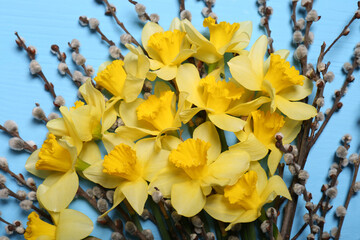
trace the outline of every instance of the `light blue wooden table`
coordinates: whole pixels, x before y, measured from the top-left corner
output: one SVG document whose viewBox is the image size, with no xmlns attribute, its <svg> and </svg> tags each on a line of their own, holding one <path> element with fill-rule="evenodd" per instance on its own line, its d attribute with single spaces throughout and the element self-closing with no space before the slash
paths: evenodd
<svg viewBox="0 0 360 240">
<path fill-rule="evenodd" d="M 69 107 L 76 99 L 76 88 L 69 78 L 60 76 L 57 70 L 58 60 L 50 52 L 50 45 L 56 43 L 70 57 L 71 53 L 66 43 L 76 37 L 82 43 L 80 51 L 87 59 L 87 63 L 96 69 L 103 62 L 109 60 L 107 44 L 101 41 L 99 36 L 78 24 L 78 16 L 83 15 L 98 18 L 103 32 L 119 46 L 119 37 L 123 32 L 114 22 L 112 18 L 104 15 L 104 6 L 94 1 L 79 0 L 75 1 L 71 0 L 52 1 L 42 0 L 33 1 L 21 0 L 9 1 L 1 0 L 0 15 L 0 124 L 9 119 L 15 120 L 19 126 L 21 136 L 27 140 L 34 140 L 40 148 L 47 131 L 43 124 L 32 119 L 31 111 L 37 101 L 47 113 L 54 111 L 50 94 L 44 91 L 42 81 L 28 72 L 29 61 L 25 52 L 18 49 L 15 43 L 14 31 L 18 31 L 26 40 L 28 44 L 36 46 L 38 53 L 37 58 L 49 80 L 54 83 L 56 92 L 64 97 Z M 320 188 L 326 179 L 329 166 L 333 160 L 335 151 L 343 134 L 350 133 L 354 136 L 350 153 L 358 152 L 360 148 L 360 99 L 358 78 L 360 74 L 356 72 L 356 81 L 352 84 L 343 100 L 344 106 L 332 119 L 311 153 L 306 168 L 311 174 L 307 185 L 316 201 L 321 197 Z M 311 48 L 309 61 L 315 63 L 323 41 L 329 44 L 340 32 L 345 24 L 351 17 L 356 8 L 356 1 L 349 0 L 339 1 L 332 0 L 324 1 L 315 0 L 314 7 L 323 18 L 312 26 L 312 30 L 315 34 L 315 41 Z M 360 23 L 356 22 L 352 25 L 350 35 L 340 40 L 326 57 L 325 61 L 331 60 L 330 70 L 336 74 L 336 80 L 327 86 L 325 108 L 330 107 L 333 92 L 340 87 L 345 77 L 341 70 L 342 64 L 350 59 L 355 45 L 360 39 Z M 253 34 L 251 45 L 264 31 L 259 26 L 260 17 L 257 12 L 257 6 L 254 0 L 218 0 L 213 10 L 218 16 L 220 21 L 232 22 L 249 20 L 253 21 Z M 278 0 L 271 0 L 267 3 L 275 9 L 270 22 L 275 49 L 287 48 L 294 50 L 291 42 L 290 1 Z M 146 5 L 148 13 L 158 13 L 160 17 L 160 25 L 167 29 L 173 17 L 178 16 L 178 0 L 141 0 Z M 133 6 L 125 0 L 111 1 L 116 5 L 118 16 L 133 35 L 140 41 L 142 23 L 138 20 Z M 360 198 L 356 195 L 351 202 L 341 239 L 360 239 Z M 8 148 L 8 136 L 0 132 L 0 155 L 8 158 L 11 169 L 17 172 L 25 173 L 24 164 L 28 156 L 28 153 L 17 153 Z M 20 219 L 25 221 L 27 214 L 16 206 L 17 202 L 12 199 L 8 201 L 0 201 L 0 210 L 5 217 L 10 220 Z M 205 6 L 202 0 L 185 0 L 186 8 L 192 12 L 194 25 L 203 32 L 201 9 Z M 339 193 L 334 202 L 335 206 L 343 204 L 350 180 L 350 169 L 346 168 L 339 179 Z M 70 207 L 87 213 L 96 222 L 96 214 L 83 200 L 76 200 Z M 108 240 L 111 233 L 108 229 L 97 226 L 92 235 Z M 329 231 L 337 222 L 333 210 L 328 214 L 325 230 Z M 305 209 L 300 207 L 298 213 L 298 218 L 295 222 L 294 231 L 300 228 Z M 20 188 L 9 179 L 9 186 L 16 191 Z M 69 68 L 74 71 L 77 67 L 68 59 Z M 0 222 L 0 236 L 4 234 L 4 225 Z M 22 237 L 13 237 L 14 240 Z M 302 199 L 299 204 L 303 204 Z"/>
</svg>

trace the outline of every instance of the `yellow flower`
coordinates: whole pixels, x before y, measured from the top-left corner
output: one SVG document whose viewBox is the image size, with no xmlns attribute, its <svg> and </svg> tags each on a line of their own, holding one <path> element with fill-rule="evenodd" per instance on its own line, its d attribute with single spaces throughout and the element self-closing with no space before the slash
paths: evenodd
<svg viewBox="0 0 360 240">
<path fill-rule="evenodd" d="M 299 73 L 294 67 L 290 67 L 290 63 L 285 60 L 285 59 L 289 53 L 287 50 L 280 50 L 271 55 L 269 59 L 264 62 L 264 57 L 267 47 L 267 40 L 266 36 L 261 36 L 253 45 L 248 55 L 243 55 L 232 58 L 228 63 L 232 76 L 239 84 L 252 91 L 259 91 L 271 98 L 270 110 L 273 112 L 277 109 L 290 118 L 296 120 L 305 120 L 315 116 L 317 113 L 316 109 L 311 105 L 301 102 L 295 102 L 307 97 L 312 91 L 312 81 L 299 74 Z"/>
<path fill-rule="evenodd" d="M 220 128 L 227 131 L 238 132 L 244 127 L 245 123 L 239 116 L 246 116 L 263 104 L 269 101 L 269 97 L 261 97 L 251 101 L 248 101 L 248 97 L 242 94 L 246 91 L 237 82 L 231 81 L 227 82 L 219 77 L 220 75 L 220 69 L 215 70 L 206 77 L 202 79 L 200 79 L 199 73 L 194 65 L 190 64 L 184 64 L 178 68 L 177 82 L 180 92 L 184 92 L 188 94 L 187 101 L 197 106 L 195 108 L 185 109 L 180 113 L 181 120 L 184 122 L 188 122 L 195 114 L 202 110 L 206 111 L 211 122 Z"/>
<path fill-rule="evenodd" d="M 190 40 L 196 47 L 197 52 L 193 55 L 198 59 L 207 63 L 214 63 L 222 59 L 225 52 L 231 52 L 240 54 L 243 53 L 243 49 L 247 46 L 250 40 L 252 29 L 252 23 L 248 21 L 247 22 L 235 23 L 231 24 L 227 22 L 221 22 L 217 24 L 214 18 L 209 17 L 204 19 L 203 26 L 209 28 L 210 36 L 210 40 L 208 40 L 196 30 L 194 26 L 188 20 L 184 20 L 184 26 Z"/>
<path fill-rule="evenodd" d="M 85 215 L 77 211 L 70 209 L 63 209 L 59 214 L 56 220 L 56 226 L 43 221 L 39 217 L 39 215 L 35 212 L 30 213 L 28 217 L 27 227 L 23 237 L 27 240 L 36 240 L 40 239 L 55 240 L 68 240 L 66 239 L 78 240 L 82 239 L 86 237 L 92 232 L 93 228 L 93 224 L 91 220 Z M 76 231 L 73 230 L 76 229 Z"/>
<path fill-rule="evenodd" d="M 47 123 L 48 130 L 55 135 L 64 139 L 71 145 L 76 147 L 79 154 L 82 149 L 83 142 L 88 142 L 94 139 L 101 139 L 104 132 L 110 128 L 116 120 L 117 114 L 114 108 L 116 101 L 109 100 L 106 104 L 104 97 L 101 92 L 94 88 L 90 79 L 81 86 L 79 90 L 87 104 L 86 105 L 80 101 L 75 102 L 75 106 L 69 109 L 64 106 L 59 109 L 63 117 L 52 120 Z"/>
<path fill-rule="evenodd" d="M 94 79 L 98 85 L 102 86 L 112 94 L 115 96 L 121 96 L 123 99 L 124 97 L 123 91 L 126 77 L 126 73 L 123 67 L 125 63 L 121 60 L 114 60 L 111 64 L 107 65 L 105 69 L 99 72 L 95 78 Z"/>
<path fill-rule="evenodd" d="M 147 181 L 150 181 L 159 170 L 166 166 L 169 153 L 169 151 L 164 150 L 154 151 L 155 142 L 151 139 L 144 139 L 140 140 L 135 144 L 125 139 L 118 138 L 114 138 L 112 144 L 114 147 L 111 149 L 107 149 L 109 153 L 105 156 L 103 160 L 98 161 L 83 171 L 83 174 L 90 180 L 101 185 L 106 188 L 115 188 L 114 199 L 112 208 L 105 213 L 106 214 L 117 206 L 125 197 L 135 211 L 140 215 L 143 211 L 148 194 L 148 185 Z"/>
<path fill-rule="evenodd" d="M 289 118 L 281 115 L 276 112 L 271 113 L 270 111 L 265 112 L 261 110 L 256 111 L 252 112 L 243 131 L 235 134 L 240 142 L 230 147 L 232 148 L 241 149 L 241 147 L 247 139 L 255 139 L 259 142 L 258 146 L 262 145 L 266 149 L 271 150 L 268 159 L 268 165 L 270 174 L 273 175 L 275 172 L 283 154 L 276 146 L 275 134 L 282 133 L 284 137 L 282 141 L 284 145 L 292 142 L 296 137 L 300 131 L 301 127 L 301 121 L 296 121 Z M 254 150 L 254 152 L 258 152 L 259 148 Z"/>
<path fill-rule="evenodd" d="M 121 103 L 119 111 L 122 119 L 125 124 L 125 126 L 118 127 L 116 131 L 117 135 L 128 138 L 135 141 L 146 136 L 156 136 L 157 146 L 161 148 L 161 139 L 166 137 L 166 133 L 177 130 L 181 125 L 179 114 L 182 110 L 190 107 L 190 104 L 185 102 L 184 94 L 180 93 L 178 102 L 176 107 L 176 97 L 166 82 L 156 82 L 155 86 L 154 95 L 152 95 L 146 100 L 139 98 L 131 103 Z"/>
<path fill-rule="evenodd" d="M 178 213 L 184 216 L 189 217 L 193 216 L 200 212 L 204 206 L 206 201 L 206 196 L 210 194 L 212 190 L 212 186 L 224 186 L 228 184 L 234 184 L 248 168 L 250 159 L 250 155 L 246 151 L 234 150 L 226 151 L 220 154 L 221 149 L 220 142 L 217 132 L 214 126 L 211 122 L 206 122 L 195 129 L 193 137 L 183 142 L 173 139 L 172 145 L 173 149 L 169 156 L 169 165 L 156 175 L 149 185 L 149 189 L 150 193 L 154 192 L 157 187 L 165 197 L 170 197 L 172 205 Z"/>
<path fill-rule="evenodd" d="M 279 195 L 283 196 L 291 200 L 291 198 L 286 185 L 282 179 L 278 176 L 274 176 L 267 179 L 266 173 L 257 162 L 252 162 L 249 171 L 246 173 L 233 185 L 224 187 L 223 194 L 214 194 L 208 197 L 204 208 L 207 213 L 214 218 L 221 221 L 231 223 L 225 230 L 230 230 L 233 225 L 237 223 L 251 222 L 257 219 L 261 214 L 261 209 L 265 204 L 273 201 Z"/>
<path fill-rule="evenodd" d="M 78 156 L 76 148 L 71 146 L 66 142 L 61 140 L 57 140 L 55 136 L 50 133 L 47 140 L 45 140 L 41 148 L 32 153 L 25 164 L 25 168 L 31 173 L 37 176 L 45 179 L 42 184 L 38 188 L 37 193 L 37 197 L 40 203 L 49 211 L 58 212 L 67 207 L 73 199 L 78 189 L 79 181 L 76 171 L 76 169 L 81 169 L 82 167 L 92 163 L 94 158 L 100 158 L 100 152 L 96 144 L 97 143 L 87 143 L 83 146 L 84 152 Z"/>
<path fill-rule="evenodd" d="M 186 33 L 175 28 L 180 27 L 178 23 L 178 19 L 174 19 L 172 23 L 169 31 L 164 31 L 162 27 L 155 23 L 149 22 L 144 26 L 142 34 L 142 43 L 148 54 L 150 58 L 150 70 L 157 70 L 153 72 L 156 73 L 158 77 L 164 80 L 171 80 L 175 78 L 178 66 L 184 61 L 194 54 L 195 50 L 190 49 L 190 45 L 185 37 Z"/>
</svg>

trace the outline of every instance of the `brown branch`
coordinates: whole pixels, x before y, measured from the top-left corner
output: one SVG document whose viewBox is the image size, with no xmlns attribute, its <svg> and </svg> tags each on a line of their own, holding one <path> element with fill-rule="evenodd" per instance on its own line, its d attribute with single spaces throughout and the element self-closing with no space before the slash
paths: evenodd
<svg viewBox="0 0 360 240">
<path fill-rule="evenodd" d="M 96 199 L 94 198 L 89 197 L 89 195 L 79 186 L 77 193 L 78 195 L 82 197 L 96 210 L 100 213 L 101 213 L 98 208 L 97 205 Z M 118 232 L 122 234 L 123 234 L 121 230 L 121 229 L 118 228 L 111 218 L 107 215 L 104 218 L 106 222 L 106 223 L 114 232 Z"/>
<path fill-rule="evenodd" d="M 268 42 L 269 47 L 268 52 L 270 54 L 274 52 L 273 43 L 273 39 L 271 37 L 271 32 L 269 24 L 269 19 L 271 14 L 271 10 L 267 7 L 266 1 L 265 0 L 263 4 L 264 10 L 264 18 L 265 16 L 264 26 L 266 30 L 269 41 Z"/>
<path fill-rule="evenodd" d="M 354 163 L 354 173 L 352 181 L 352 183 L 349 190 L 347 194 L 346 200 L 344 206 L 347 211 L 350 201 L 350 200 L 354 193 L 354 188 L 356 181 L 357 176 L 359 168 L 359 159 L 355 162 Z M 335 240 L 337 240 L 340 238 L 340 234 L 343 224 L 345 217 L 346 216 L 341 216 L 343 217 L 340 217 L 338 225 L 338 229 L 336 233 Z"/>
<path fill-rule="evenodd" d="M 145 54 L 146 55 L 148 55 L 146 51 L 137 41 L 130 33 L 126 28 L 123 23 L 123 22 L 120 21 L 116 15 L 114 11 L 110 5 L 108 1 L 109 0 L 102 0 L 106 5 L 109 10 L 110 10 L 111 14 L 115 20 L 118 25 L 122 28 L 124 32 L 128 34 L 132 37 L 132 41 L 135 45 L 140 46 Z"/>
<path fill-rule="evenodd" d="M 41 71 L 37 73 L 44 82 L 45 90 L 50 92 L 55 101 L 56 96 L 53 84 L 47 80 L 47 79 L 42 71 L 41 69 Z M 23 48 L 27 53 L 31 61 L 35 59 L 35 53 L 30 50 L 22 39 L 16 31 L 15 34 L 17 36 L 18 40 L 17 42 L 19 47 Z M 56 105 L 55 104 L 55 102 L 54 104 L 57 107 L 61 107 Z"/>
<path fill-rule="evenodd" d="M 149 21 L 151 21 L 151 19 L 149 15 L 145 12 L 144 14 L 145 18 Z M 139 3 L 137 1 L 129 0 L 128 1 L 135 6 L 137 4 Z"/>
<path fill-rule="evenodd" d="M 179 13 L 180 13 L 186 9 L 185 6 L 185 1 L 183 0 L 179 0 L 179 5 L 180 3 L 179 8 Z"/>
<path fill-rule="evenodd" d="M 21 138 L 18 131 L 12 132 L 10 132 L 4 127 L 0 124 L 0 130 L 2 130 L 8 134 L 9 135 L 13 137 L 16 137 L 22 140 L 24 145 L 24 150 L 27 150 L 32 153 L 33 152 L 36 150 L 37 150 L 37 146 L 31 147 L 25 140 Z"/>
<path fill-rule="evenodd" d="M 36 185 L 28 185 L 25 180 L 22 174 L 20 174 L 18 175 L 13 172 L 7 167 L 4 168 L 0 166 L 0 169 L 5 172 L 9 174 L 9 175 L 15 179 L 21 184 L 27 187 L 28 189 L 36 192 L 37 190 L 37 189 Z"/>
</svg>

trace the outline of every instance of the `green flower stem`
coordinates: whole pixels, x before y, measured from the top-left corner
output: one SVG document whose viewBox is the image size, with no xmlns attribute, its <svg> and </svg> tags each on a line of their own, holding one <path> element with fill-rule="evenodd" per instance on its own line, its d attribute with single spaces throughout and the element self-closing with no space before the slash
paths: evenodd
<svg viewBox="0 0 360 240">
<path fill-rule="evenodd" d="M 209 74 L 216 68 L 217 64 L 217 62 L 215 63 L 209 64 L 208 67 L 208 74 Z"/>
<path fill-rule="evenodd" d="M 139 217 L 135 211 L 133 209 L 127 200 L 125 198 L 124 202 L 127 209 L 129 213 L 132 220 L 140 232 L 143 230 L 142 226 L 140 222 Z"/>
<path fill-rule="evenodd" d="M 173 227 L 173 225 L 169 216 L 165 208 L 164 203 L 165 202 L 160 201 L 158 204 L 159 207 L 161 212 L 165 219 L 165 221 L 167 225 L 170 232 L 170 234 L 173 240 L 174 239 L 179 240 L 179 239 Z"/>
<path fill-rule="evenodd" d="M 221 240 L 223 239 L 222 236 L 219 224 L 218 225 L 218 221 L 216 221 L 215 225 L 214 223 L 215 235 L 216 235 L 216 239 Z"/>
<path fill-rule="evenodd" d="M 256 239 L 256 234 L 255 229 L 254 222 L 250 222 L 252 223 L 245 223 L 242 225 L 241 234 L 241 239 L 246 240 L 252 240 Z"/>
<path fill-rule="evenodd" d="M 228 148 L 228 147 L 224 132 L 225 131 L 219 128 L 217 126 L 216 129 L 220 138 L 221 144 L 221 152 L 223 152 L 229 149 Z"/>
<path fill-rule="evenodd" d="M 210 232 L 210 229 L 208 219 L 206 216 L 205 212 L 203 211 L 201 211 L 200 214 L 200 216 L 204 224 L 204 227 L 206 232 Z"/>
<path fill-rule="evenodd" d="M 150 198 L 149 200 L 150 202 L 150 206 L 156 220 L 158 224 L 157 225 L 158 228 L 161 236 L 163 240 L 171 240 L 171 239 L 168 232 L 166 228 L 166 226 L 162 217 L 162 215 L 159 208 L 158 209 L 158 205 Z"/>
</svg>

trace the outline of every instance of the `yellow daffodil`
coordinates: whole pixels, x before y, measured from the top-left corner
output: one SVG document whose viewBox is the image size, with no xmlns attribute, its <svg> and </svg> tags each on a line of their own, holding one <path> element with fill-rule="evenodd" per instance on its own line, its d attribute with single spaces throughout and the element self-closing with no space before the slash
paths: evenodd
<svg viewBox="0 0 360 240">
<path fill-rule="evenodd" d="M 166 166 L 169 153 L 169 151 L 164 150 L 154 151 L 154 146 L 155 142 L 150 139 L 144 139 L 140 140 L 135 144 L 124 139 L 117 138 L 113 149 L 108 149 L 109 153 L 105 156 L 103 161 L 100 159 L 89 167 L 83 172 L 86 178 L 107 188 L 115 188 L 113 206 L 108 212 L 117 206 L 125 197 L 135 211 L 140 215 L 143 211 L 148 194 L 148 185 L 147 181 L 150 181 L 159 170 Z"/>
<path fill-rule="evenodd" d="M 286 185 L 282 179 L 278 176 L 274 176 L 267 179 L 266 174 L 258 162 L 252 162 L 249 171 L 242 176 L 236 183 L 225 187 L 222 193 L 215 194 L 208 197 L 204 208 L 207 213 L 214 218 L 221 221 L 230 223 L 230 225 L 225 229 L 229 231 L 234 224 L 239 223 L 251 222 L 257 219 L 261 214 L 261 210 L 264 204 L 272 202 L 276 197 L 280 195 L 289 199 L 291 198 Z"/>
<path fill-rule="evenodd" d="M 195 129 L 193 137 L 183 142 L 174 139 L 172 145 L 173 149 L 169 156 L 169 165 L 156 175 L 149 185 L 149 190 L 151 194 L 157 187 L 165 197 L 170 197 L 172 205 L 179 214 L 188 217 L 194 216 L 202 210 L 206 201 L 206 196 L 210 194 L 212 190 L 212 186 L 223 186 L 235 183 L 249 167 L 250 156 L 247 152 L 238 150 L 232 150 L 226 151 L 220 154 L 221 148 L 219 137 L 214 125 L 210 122 L 206 122 Z"/>
<path fill-rule="evenodd" d="M 232 75 L 235 80 L 247 89 L 254 91 L 260 91 L 271 98 L 271 103 L 270 108 L 272 113 L 277 109 L 290 118 L 296 120 L 305 120 L 315 116 L 317 113 L 316 109 L 311 105 L 301 102 L 295 102 L 309 96 L 312 91 L 312 84 L 311 80 L 299 74 L 299 72 L 294 67 L 290 67 L 290 63 L 283 58 L 288 55 L 288 51 L 283 50 L 270 55 L 270 57 L 264 64 L 264 56 L 266 52 L 268 40 L 266 36 L 261 36 L 253 45 L 248 55 L 243 55 L 232 58 L 228 63 Z"/>
<path fill-rule="evenodd" d="M 224 80 L 220 79 L 218 70 L 213 71 L 206 77 L 202 79 L 200 78 L 199 73 L 195 66 L 191 64 L 184 64 L 178 68 L 177 82 L 180 92 L 188 93 L 187 100 L 188 101 L 197 106 L 198 107 L 183 110 L 180 114 L 180 116 L 183 122 L 187 122 L 197 113 L 202 110 L 206 111 L 211 122 L 221 129 L 228 131 L 237 132 L 243 129 L 245 121 L 239 118 L 239 116 L 246 116 L 263 104 L 271 100 L 267 97 L 261 97 L 251 101 L 248 101 L 248 95 L 243 93 L 246 91 L 236 82 L 231 81 L 227 82 Z"/>
<path fill-rule="evenodd" d="M 117 114 L 114 108 L 113 108 L 116 102 L 112 101 L 105 102 L 104 95 L 93 87 L 90 78 L 85 84 L 81 86 L 79 90 L 87 104 L 86 105 L 80 101 L 75 102 L 75 106 L 68 109 L 66 106 L 60 107 L 60 111 L 63 117 L 49 121 L 47 125 L 48 130 L 55 135 L 64 139 L 70 144 L 76 147 L 79 152 L 81 151 L 83 142 L 87 142 L 93 140 L 101 139 L 104 132 L 111 127 L 116 120 Z"/>
<path fill-rule="evenodd" d="M 209 28 L 210 36 L 210 40 L 207 39 L 197 31 L 190 21 L 184 19 L 184 26 L 187 33 L 191 42 L 196 46 L 196 54 L 194 54 L 195 58 L 207 63 L 214 63 L 222 59 L 224 54 L 227 52 L 229 52 L 241 54 L 250 41 L 252 29 L 252 23 L 249 21 L 231 24 L 227 22 L 221 22 L 217 24 L 214 18 L 209 17 L 204 19 L 203 26 Z"/>
<path fill-rule="evenodd" d="M 57 217 L 55 225 L 50 224 L 40 219 L 38 214 L 35 212 L 30 213 L 28 217 L 27 227 L 23 237 L 27 240 L 66 240 L 70 239 L 74 240 L 78 240 L 82 239 L 86 237 L 92 232 L 93 228 L 93 223 L 87 216 L 82 213 L 75 210 L 69 209 L 63 209 Z"/>
<path fill-rule="evenodd" d="M 138 98 L 133 103 L 122 103 L 120 106 L 120 115 L 125 125 L 118 128 L 116 131 L 120 136 L 129 138 L 135 141 L 136 140 L 146 136 L 155 136 L 159 146 L 161 137 L 165 133 L 179 129 L 181 126 L 181 122 L 178 114 L 185 108 L 189 108 L 189 104 L 185 103 L 184 95 L 180 94 L 176 110 L 176 98 L 175 94 L 165 82 L 156 82 L 155 87 L 155 94 L 150 96 L 146 100 Z"/>
<path fill-rule="evenodd" d="M 292 142 L 296 137 L 300 131 L 301 127 L 301 121 L 296 121 L 282 115 L 276 112 L 271 113 L 270 111 L 265 112 L 261 110 L 256 111 L 252 112 L 248 119 L 248 123 L 245 127 L 243 131 L 234 134 L 239 138 L 240 143 L 234 145 L 229 148 L 237 148 L 241 147 L 242 142 L 250 137 L 258 140 L 263 147 L 264 145 L 266 149 L 272 150 L 271 151 L 268 158 L 268 165 L 270 174 L 273 175 L 274 174 L 281 159 L 283 153 L 276 147 L 275 142 L 276 144 L 275 135 L 280 132 L 283 136 L 282 140 L 283 144 L 288 144 Z M 253 150 L 257 152 L 258 148 Z"/>
<path fill-rule="evenodd" d="M 156 74 L 149 72 L 150 66 L 150 61 L 145 55 L 141 47 L 135 47 L 130 44 L 126 44 L 126 47 L 130 50 L 125 56 L 124 61 L 119 60 L 104 62 L 99 68 L 99 72 L 95 79 L 98 85 L 103 87 L 110 92 L 113 96 L 112 101 L 118 101 L 123 99 L 127 102 L 132 102 L 138 97 L 141 92 L 144 82 L 146 78 L 152 81 L 156 79 Z"/>
<path fill-rule="evenodd" d="M 100 157 L 100 151 L 95 143 L 88 143 L 84 145 L 84 154 L 82 154 L 78 157 L 76 148 L 71 146 L 66 142 L 62 140 L 57 140 L 53 134 L 49 134 L 47 140 L 45 140 L 41 148 L 32 153 L 25 164 L 25 168 L 31 173 L 37 176 L 45 179 L 41 185 L 39 185 L 37 192 L 37 197 L 40 203 L 49 211 L 58 212 L 67 207 L 74 198 L 79 186 L 79 180 L 75 169 L 79 169 L 81 170 L 93 162 L 93 158 Z"/>
<path fill-rule="evenodd" d="M 179 28 L 178 20 L 174 19 L 172 26 L 169 31 L 165 31 L 162 27 L 155 23 L 149 22 L 144 26 L 141 39 L 142 43 L 150 58 L 150 69 L 155 70 L 154 73 L 156 73 L 158 77 L 164 80 L 171 80 L 175 78 L 177 71 L 177 69 L 180 64 L 191 56 L 192 56 L 195 51 L 190 48 L 190 45 L 186 38 L 186 33 L 181 31 L 180 29 L 175 29 L 177 24 Z"/>
</svg>

